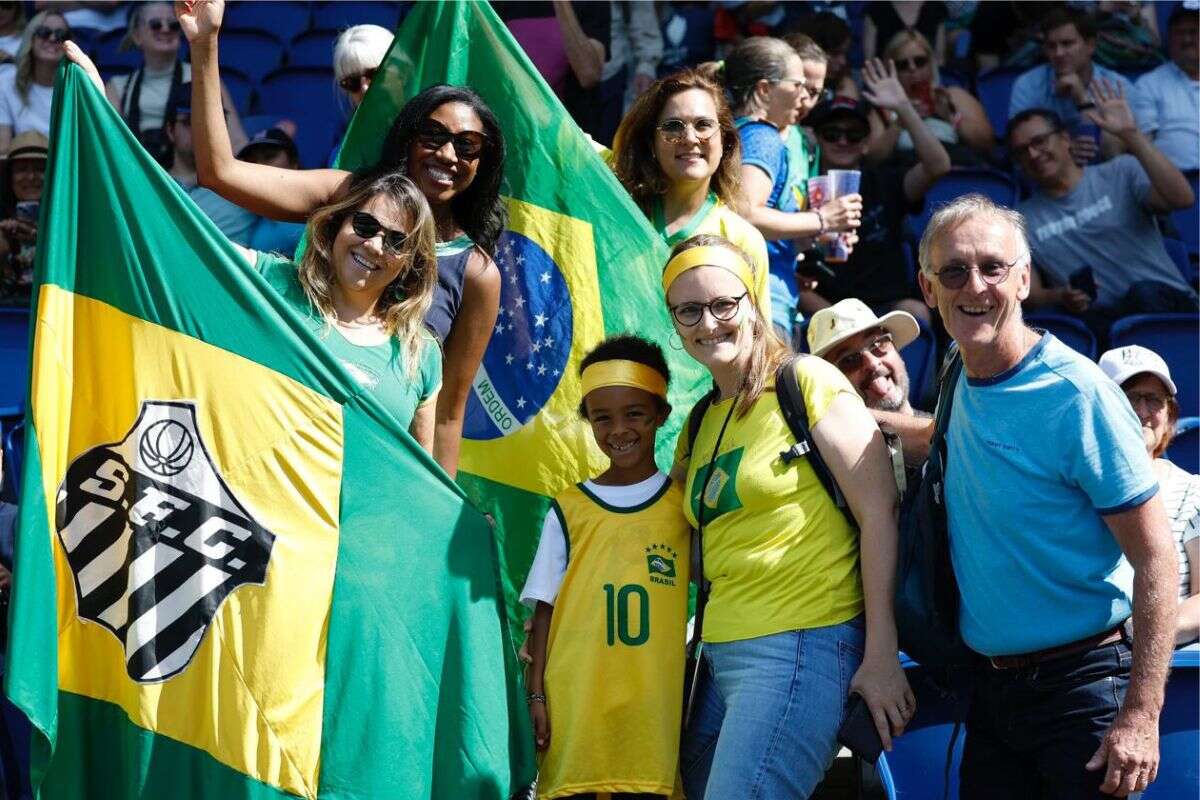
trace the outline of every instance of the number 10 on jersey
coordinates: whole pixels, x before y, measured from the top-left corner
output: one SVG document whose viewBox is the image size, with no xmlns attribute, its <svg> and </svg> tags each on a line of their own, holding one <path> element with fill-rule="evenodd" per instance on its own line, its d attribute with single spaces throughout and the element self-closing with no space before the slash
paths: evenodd
<svg viewBox="0 0 1200 800">
<path fill-rule="evenodd" d="M 636 584 L 626 584 L 618 589 L 611 584 L 605 584 L 603 588 L 606 602 L 606 638 L 608 646 L 614 646 L 618 638 L 622 644 L 629 646 L 638 646 L 647 642 L 650 632 L 649 609 L 649 594 L 643 586 Z M 630 604 L 633 597 L 637 598 L 636 604 L 638 608 L 637 633 L 632 633 L 630 627 Z"/>
</svg>

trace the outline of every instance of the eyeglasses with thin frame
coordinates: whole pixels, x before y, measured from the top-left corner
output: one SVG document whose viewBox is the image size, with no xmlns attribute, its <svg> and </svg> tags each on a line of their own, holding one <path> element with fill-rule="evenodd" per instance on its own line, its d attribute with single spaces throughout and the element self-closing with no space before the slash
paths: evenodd
<svg viewBox="0 0 1200 800">
<path fill-rule="evenodd" d="M 178 33 L 180 29 L 180 24 L 178 20 L 172 19 L 165 19 L 156 18 L 146 20 L 146 26 L 153 32 L 159 32 L 165 30 L 174 33 Z"/>
<path fill-rule="evenodd" d="M 870 352 L 877 358 L 881 358 L 888 354 L 894 347 L 894 339 L 892 333 L 886 332 L 876 337 L 865 346 L 842 356 L 837 360 L 836 365 L 843 373 L 855 373 L 865 365 L 865 353 Z"/>
<path fill-rule="evenodd" d="M 980 265 L 969 266 L 959 263 L 953 263 L 934 273 L 943 287 L 950 290 L 957 290 L 963 288 L 967 283 L 972 270 L 978 271 L 982 280 L 989 285 L 997 285 L 1004 282 L 1012 269 L 1020 260 L 1019 257 L 1007 263 L 997 259 L 990 260 Z"/>
<path fill-rule="evenodd" d="M 433 151 L 439 151 L 450 141 L 456 156 L 459 160 L 470 161 L 479 158 L 487 141 L 486 135 L 478 131 L 465 131 L 458 133 L 453 133 L 440 123 L 433 120 L 427 120 L 418 130 L 416 137 L 417 142 L 425 149 Z"/>
<path fill-rule="evenodd" d="M 362 84 L 366 81 L 368 88 L 370 83 L 374 78 L 377 72 L 377 68 L 370 68 L 359 73 L 345 76 L 338 81 L 338 85 L 346 92 L 354 92 L 366 89 Z"/>
<path fill-rule="evenodd" d="M 851 144 L 858 144 L 865 140 L 869 135 L 869 131 L 862 128 L 846 128 L 834 126 L 824 127 L 817 130 L 817 134 L 822 140 L 834 143 L 840 143 L 847 142 Z"/>
<path fill-rule="evenodd" d="M 1155 414 L 1161 412 L 1166 405 L 1167 401 L 1167 397 L 1161 394 L 1153 392 L 1144 392 L 1126 391 L 1125 394 L 1131 405 L 1136 411 L 1139 404 L 1144 404 L 1149 412 Z"/>
<path fill-rule="evenodd" d="M 720 129 L 717 119 L 700 117 L 693 120 L 686 120 L 675 118 L 669 118 L 656 126 L 656 130 L 665 142 L 669 144 L 677 144 L 685 138 L 687 131 L 691 130 L 697 139 L 702 142 L 710 140 Z"/>
<path fill-rule="evenodd" d="M 921 55 L 906 59 L 892 59 L 898 72 L 904 72 L 913 71 L 927 67 L 930 62 L 929 56 Z"/>
<path fill-rule="evenodd" d="M 682 327 L 693 327 L 701 321 L 706 309 L 714 319 L 720 321 L 727 321 L 736 316 L 742 299 L 747 296 L 749 292 L 745 292 L 735 297 L 718 297 L 706 303 L 696 302 L 685 302 L 669 307 L 673 317 Z"/>
<path fill-rule="evenodd" d="M 1052 137 L 1061 132 L 1061 128 L 1056 128 L 1031 137 L 1027 143 L 1020 145 L 1010 145 L 1009 149 L 1012 155 L 1019 159 L 1025 159 L 1030 157 L 1032 149 L 1043 150 Z"/>
<path fill-rule="evenodd" d="M 54 28 L 47 26 L 40 26 L 34 32 L 33 37 L 53 43 L 61 43 L 71 39 L 71 32 L 69 28 Z"/>
<path fill-rule="evenodd" d="M 399 254 L 408 235 L 408 232 L 386 229 L 370 212 L 358 211 L 351 216 L 351 226 L 355 235 L 365 240 L 371 240 L 383 232 L 383 249 L 391 254 Z"/>
</svg>

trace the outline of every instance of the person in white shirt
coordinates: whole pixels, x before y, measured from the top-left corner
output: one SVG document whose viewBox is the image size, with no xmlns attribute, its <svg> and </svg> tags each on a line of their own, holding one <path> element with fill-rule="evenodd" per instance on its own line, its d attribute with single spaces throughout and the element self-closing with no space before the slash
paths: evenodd
<svg viewBox="0 0 1200 800">
<path fill-rule="evenodd" d="M 1137 79 L 1131 101 L 1139 126 L 1176 167 L 1184 171 L 1200 169 L 1200 10 L 1180 3 L 1168 19 L 1166 45 L 1170 61 Z"/>
<path fill-rule="evenodd" d="M 26 26 L 17 55 L 17 68 L 0 73 L 0 155 L 8 152 L 13 136 L 29 131 L 34 131 L 49 136 L 50 119 L 55 71 L 63 55 L 63 44 L 70 36 L 69 26 L 61 14 L 53 10 L 45 10 L 35 15 Z"/>
</svg>

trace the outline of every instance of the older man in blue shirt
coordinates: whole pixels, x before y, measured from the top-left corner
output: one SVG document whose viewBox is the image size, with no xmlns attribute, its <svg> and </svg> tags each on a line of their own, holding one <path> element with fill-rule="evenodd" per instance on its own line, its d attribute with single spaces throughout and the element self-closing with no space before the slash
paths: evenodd
<svg viewBox="0 0 1200 800">
<path fill-rule="evenodd" d="M 966 643 L 981 655 L 969 709 L 960 785 L 963 798 L 1095 798 L 1141 791 L 1157 776 L 1158 723 L 1174 636 L 1176 608 L 1174 547 L 1154 472 L 1143 446 L 1139 423 L 1119 389 L 1092 363 L 1051 336 L 1025 326 L 1020 308 L 1030 289 L 1030 254 L 1021 214 L 968 194 L 935 213 L 921 241 L 919 282 L 927 304 L 937 309 L 962 354 L 965 375 L 957 384 L 948 432 L 945 490 L 952 561 L 961 600 L 960 629 Z"/>
</svg>

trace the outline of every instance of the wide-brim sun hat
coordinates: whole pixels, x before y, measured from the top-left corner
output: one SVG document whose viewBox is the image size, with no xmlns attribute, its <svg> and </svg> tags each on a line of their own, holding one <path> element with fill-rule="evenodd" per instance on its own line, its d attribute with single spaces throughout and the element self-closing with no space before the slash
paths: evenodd
<svg viewBox="0 0 1200 800">
<path fill-rule="evenodd" d="M 916 339 L 920 333 L 919 324 L 911 314 L 903 311 L 892 311 L 878 317 L 864 302 L 854 298 L 849 298 L 816 312 L 812 317 L 806 329 L 810 352 L 821 357 L 852 336 L 874 328 L 882 328 L 891 334 L 896 348 L 901 349 Z"/>
</svg>

